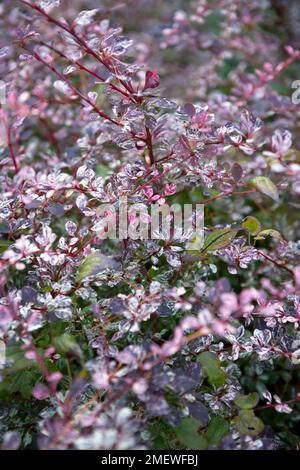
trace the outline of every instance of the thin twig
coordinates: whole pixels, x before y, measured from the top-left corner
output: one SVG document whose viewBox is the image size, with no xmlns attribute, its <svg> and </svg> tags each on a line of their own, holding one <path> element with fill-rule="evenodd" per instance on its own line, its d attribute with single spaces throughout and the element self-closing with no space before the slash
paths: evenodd
<svg viewBox="0 0 300 470">
<path fill-rule="evenodd" d="M 15 154 L 12 142 L 11 129 L 9 126 L 7 129 L 7 132 L 8 146 L 13 163 L 15 170 L 15 171 L 17 174 L 20 168 L 17 162 L 17 159 Z"/>
</svg>

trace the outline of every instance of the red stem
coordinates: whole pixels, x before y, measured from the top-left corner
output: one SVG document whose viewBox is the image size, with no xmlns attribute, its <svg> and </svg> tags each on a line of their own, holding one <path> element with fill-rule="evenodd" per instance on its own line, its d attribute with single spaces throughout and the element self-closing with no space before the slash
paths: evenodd
<svg viewBox="0 0 300 470">
<path fill-rule="evenodd" d="M 56 151 L 58 157 L 62 156 L 61 155 L 61 153 L 58 141 L 57 140 L 55 137 L 53 129 L 51 127 L 45 118 L 41 117 L 40 116 L 40 121 L 42 122 L 46 129 L 49 137 L 49 139 L 51 142 Z"/>
<path fill-rule="evenodd" d="M 11 132 L 11 128 L 9 126 L 7 130 L 8 146 L 13 163 L 14 164 L 15 172 L 18 173 L 19 169 L 20 169 L 18 164 L 17 161 L 15 153 L 13 148 Z"/>
<path fill-rule="evenodd" d="M 147 138 L 146 143 L 148 149 L 150 161 L 150 162 L 152 166 L 155 162 L 153 150 L 152 136 L 150 131 L 148 127 L 146 126 L 145 126 Z"/>
<path fill-rule="evenodd" d="M 105 82 L 105 79 L 100 75 L 96 72 L 88 68 L 82 64 L 78 61 L 73 62 L 79 69 L 84 71 L 103 82 Z M 107 83 L 107 86 L 112 89 L 121 94 L 125 97 L 131 101 L 136 104 L 136 100 L 123 90 L 112 83 Z M 62 52 L 56 48 L 51 45 L 48 44 L 43 41 L 40 41 L 40 44 L 48 48 L 66 60 L 69 60 L 67 56 Z"/>
<path fill-rule="evenodd" d="M 66 25 L 45 12 L 42 8 L 35 4 L 30 3 L 26 0 L 18 0 L 23 4 L 33 9 L 42 15 L 50 22 L 61 28 L 67 32 L 74 37 L 79 44 L 84 48 L 87 53 L 95 58 L 111 72 L 115 73 L 111 65 L 107 63 L 104 59 L 91 49 L 87 43 L 76 33 L 73 26 Z M 121 83 L 128 92 L 132 94 L 132 88 L 122 80 L 118 79 L 119 83 Z"/>
<path fill-rule="evenodd" d="M 291 274 L 294 278 L 294 273 L 292 269 L 289 268 L 283 264 L 279 263 L 275 260 L 264 253 L 262 251 L 258 250 L 258 253 L 266 259 L 271 262 L 279 268 L 284 269 Z"/>
</svg>

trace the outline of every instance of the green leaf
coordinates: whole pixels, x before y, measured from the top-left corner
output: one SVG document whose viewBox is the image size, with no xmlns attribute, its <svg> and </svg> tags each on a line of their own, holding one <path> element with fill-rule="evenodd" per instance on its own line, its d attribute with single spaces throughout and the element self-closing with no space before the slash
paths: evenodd
<svg viewBox="0 0 300 470">
<path fill-rule="evenodd" d="M 257 404 L 259 400 L 259 395 L 255 392 L 249 394 L 248 395 L 238 394 L 235 399 L 234 402 L 240 409 L 247 410 L 254 408 Z"/>
<path fill-rule="evenodd" d="M 30 371 L 26 370 L 19 371 L 12 376 L 10 380 L 10 384 L 9 388 L 11 393 L 20 393 L 21 396 L 26 399 L 30 399 L 31 397 L 33 386 L 37 379 L 37 375 L 34 371 Z"/>
<path fill-rule="evenodd" d="M 75 339 L 72 335 L 68 333 L 64 333 L 63 335 L 53 338 L 53 343 L 58 353 L 62 354 L 63 355 L 71 355 L 79 357 L 83 356 L 80 348 Z"/>
<path fill-rule="evenodd" d="M 215 418 L 212 418 L 206 431 L 205 435 L 208 440 L 210 445 L 218 445 L 229 432 L 230 428 L 230 427 L 227 421 L 222 418 L 218 417 L 213 417 Z"/>
<path fill-rule="evenodd" d="M 98 174 L 103 177 L 105 177 L 110 173 L 110 169 L 106 166 L 102 164 L 98 164 L 96 168 L 97 168 L 97 174 Z"/>
<path fill-rule="evenodd" d="M 226 377 L 225 374 L 221 368 L 221 364 L 217 356 L 210 352 L 203 352 L 198 356 L 197 360 L 201 365 L 204 372 L 207 376 L 209 383 L 218 387 L 222 386 L 225 382 Z"/>
<path fill-rule="evenodd" d="M 194 450 L 204 450 L 208 448 L 208 442 L 203 436 L 198 433 L 199 427 L 199 422 L 193 418 L 188 417 L 182 419 L 180 423 L 177 427 L 176 432 L 178 440 L 188 448 Z"/>
<path fill-rule="evenodd" d="M 260 231 L 255 238 L 257 240 L 262 240 L 269 236 L 276 239 L 283 240 L 283 238 L 280 232 L 276 230 L 270 229 L 265 229 L 267 230 Z"/>
<path fill-rule="evenodd" d="M 204 244 L 202 251 L 212 251 L 224 248 L 227 246 L 231 244 L 235 237 L 238 232 L 238 229 L 233 229 L 227 228 L 229 229 L 219 229 L 214 231 L 205 237 Z"/>
<path fill-rule="evenodd" d="M 35 367 L 36 367 L 36 363 L 25 357 L 25 353 L 21 350 L 19 345 L 11 345 L 13 346 L 8 346 L 6 349 L 6 358 L 10 364 L 9 368 L 8 368 L 3 371 L 10 373 L 10 372 L 14 372 L 25 369 L 25 368 L 34 366 Z"/>
<path fill-rule="evenodd" d="M 241 410 L 239 414 L 233 421 L 237 431 L 243 434 L 255 437 L 262 432 L 264 428 L 264 424 L 260 419 L 255 416 L 253 410 Z"/>
<path fill-rule="evenodd" d="M 261 229 L 261 225 L 259 221 L 259 220 L 254 217 L 250 216 L 247 216 L 242 223 L 242 225 L 243 229 L 247 231 L 250 235 L 254 236 L 258 234 L 259 233 Z"/>
<path fill-rule="evenodd" d="M 268 196 L 278 203 L 279 199 L 279 196 L 277 188 L 275 185 L 268 177 L 259 176 L 252 179 L 251 178 L 250 185 L 253 187 L 263 194 Z"/>
<path fill-rule="evenodd" d="M 14 242 L 10 240 L 1 239 L 0 242 L 0 253 L 2 253 L 6 251 L 9 246 Z"/>
<path fill-rule="evenodd" d="M 98 251 L 89 254 L 81 264 L 78 268 L 76 276 L 76 282 L 79 283 L 85 278 L 88 277 L 93 276 L 102 271 L 109 268 L 115 270 L 120 271 L 121 267 L 120 263 L 119 263 L 114 259 L 108 256 L 102 254 Z"/>
</svg>

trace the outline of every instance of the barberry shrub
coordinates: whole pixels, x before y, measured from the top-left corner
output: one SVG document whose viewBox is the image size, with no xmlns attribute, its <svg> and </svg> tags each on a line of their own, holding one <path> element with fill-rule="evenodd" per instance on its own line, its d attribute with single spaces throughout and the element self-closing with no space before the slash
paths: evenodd
<svg viewBox="0 0 300 470">
<path fill-rule="evenodd" d="M 0 251 L 0 364 L 1 434 L 2 448 L 75 449 L 296 449 L 300 444 L 300 392 L 300 229 L 298 211 L 300 207 L 300 105 L 297 96 L 300 51 L 299 2 L 268 0 L 117 1 L 70 0 L 3 0 L 0 6 L 0 68 L 1 90 L 0 129 Z M 121 197 L 148 209 L 155 203 L 203 204 L 205 239 L 202 248 L 192 251 L 172 237 L 116 240 L 104 237 L 106 215 L 100 209 L 104 203 L 116 206 Z M 136 223 L 135 217 L 129 214 L 129 223 Z"/>
</svg>

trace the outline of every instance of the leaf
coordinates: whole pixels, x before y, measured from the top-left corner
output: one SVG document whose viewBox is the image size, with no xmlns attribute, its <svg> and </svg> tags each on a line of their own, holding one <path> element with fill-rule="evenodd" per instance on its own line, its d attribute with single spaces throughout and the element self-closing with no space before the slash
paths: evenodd
<svg viewBox="0 0 300 470">
<path fill-rule="evenodd" d="M 5 370 L 8 372 L 13 372 L 25 369 L 26 368 L 31 366 L 36 367 L 36 364 L 32 361 L 31 360 L 26 358 L 24 354 L 24 351 L 21 350 L 19 345 L 11 345 L 6 348 L 6 357 L 10 364 L 10 367 Z"/>
<path fill-rule="evenodd" d="M 1 451 L 5 450 L 10 451 L 18 450 L 21 444 L 21 437 L 19 432 L 17 431 L 8 431 L 3 434 L 2 439 Z"/>
<path fill-rule="evenodd" d="M 82 354 L 81 350 L 75 339 L 72 335 L 68 333 L 64 333 L 63 335 L 53 338 L 53 343 L 58 353 L 62 354 L 63 355 L 68 355 L 75 356 L 81 358 Z"/>
<path fill-rule="evenodd" d="M 75 22 L 77 25 L 81 25 L 81 26 L 90 24 L 93 20 L 93 17 L 97 14 L 99 10 L 98 9 L 95 9 L 91 10 L 85 10 L 81 11 L 75 20 Z"/>
<path fill-rule="evenodd" d="M 2 253 L 6 251 L 6 250 L 13 242 L 10 240 L 1 239 L 0 242 L 0 253 Z"/>
<path fill-rule="evenodd" d="M 255 392 L 249 394 L 248 395 L 238 394 L 235 399 L 234 402 L 240 409 L 247 410 L 254 408 L 257 404 L 259 400 L 259 395 Z"/>
<path fill-rule="evenodd" d="M 208 448 L 208 443 L 206 439 L 197 432 L 200 426 L 198 421 L 192 418 L 188 417 L 182 419 L 180 423 L 177 427 L 176 432 L 178 440 L 188 448 L 194 450 L 204 450 Z"/>
<path fill-rule="evenodd" d="M 59 6 L 60 4 L 60 0 L 41 0 L 39 1 L 39 5 L 46 13 L 50 13 L 52 9 Z"/>
<path fill-rule="evenodd" d="M 283 238 L 280 232 L 276 230 L 270 229 L 265 229 L 267 230 L 260 231 L 255 238 L 256 240 L 260 240 L 264 239 L 269 236 L 276 239 L 283 240 Z"/>
<path fill-rule="evenodd" d="M 231 173 L 234 180 L 237 182 L 240 180 L 243 174 L 243 169 L 238 163 L 234 163 L 231 169 Z"/>
<path fill-rule="evenodd" d="M 254 236 L 258 234 L 261 229 L 261 225 L 259 221 L 259 220 L 254 217 L 250 216 L 247 216 L 242 223 L 242 225 L 243 229 L 247 231 L 250 235 Z"/>
<path fill-rule="evenodd" d="M 218 445 L 229 432 L 230 427 L 227 421 L 222 418 L 218 417 L 213 417 L 215 418 L 212 418 L 206 431 L 205 435 L 208 440 L 210 445 Z"/>
<path fill-rule="evenodd" d="M 197 401 L 193 402 L 188 405 L 189 411 L 190 416 L 191 416 L 199 422 L 202 427 L 208 426 L 207 425 L 209 418 L 208 412 L 206 408 L 201 402 Z"/>
<path fill-rule="evenodd" d="M 23 398 L 27 399 L 31 398 L 32 389 L 37 377 L 35 372 L 29 371 L 25 369 L 16 373 L 10 378 L 10 382 L 9 387 L 11 393 L 19 393 Z"/>
<path fill-rule="evenodd" d="M 110 172 L 109 168 L 106 166 L 102 164 L 98 164 L 96 168 L 97 168 L 97 174 L 103 177 L 106 177 Z"/>
<path fill-rule="evenodd" d="M 104 255 L 97 251 L 89 254 L 81 264 L 77 271 L 76 278 L 76 282 L 80 283 L 84 278 L 96 275 L 99 272 L 109 268 L 111 269 L 120 271 L 121 266 L 117 261 L 112 258 L 108 256 Z"/>
<path fill-rule="evenodd" d="M 256 189 L 263 194 L 268 196 L 278 203 L 279 199 L 279 196 L 277 188 L 275 185 L 268 177 L 259 176 L 250 180 L 250 185 L 254 187 Z"/>
<path fill-rule="evenodd" d="M 155 69 L 154 71 L 148 70 L 146 73 L 145 79 L 145 83 L 143 91 L 144 91 L 147 89 L 152 89 L 158 87 L 160 83 L 159 75 L 157 71 Z"/>
<path fill-rule="evenodd" d="M 225 374 L 221 368 L 221 363 L 217 356 L 210 352 L 203 352 L 198 356 L 197 360 L 202 366 L 202 368 L 206 375 L 210 384 L 218 387 L 222 386 L 225 382 L 226 377 Z"/>
<path fill-rule="evenodd" d="M 206 238 L 205 236 L 204 245 L 202 251 L 212 251 L 224 248 L 229 245 L 231 244 L 235 237 L 238 232 L 238 229 L 218 229 L 209 234 Z"/>
<path fill-rule="evenodd" d="M 262 432 L 264 428 L 264 424 L 260 419 L 255 416 L 253 410 L 241 410 L 239 414 L 233 421 L 237 431 L 243 434 L 255 437 Z"/>
</svg>

